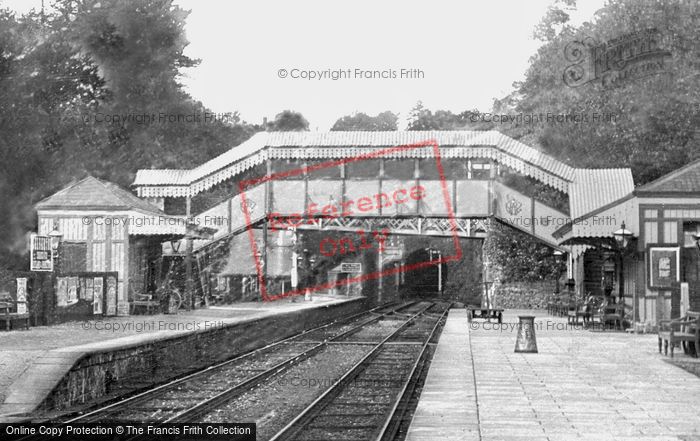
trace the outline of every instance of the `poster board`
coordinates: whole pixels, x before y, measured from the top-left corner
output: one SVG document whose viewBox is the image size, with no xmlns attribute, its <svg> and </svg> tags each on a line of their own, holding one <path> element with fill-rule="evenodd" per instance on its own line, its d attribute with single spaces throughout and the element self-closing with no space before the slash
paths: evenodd
<svg viewBox="0 0 700 441">
<path fill-rule="evenodd" d="M 78 288 L 79 286 L 78 277 L 73 276 L 68 278 L 67 285 L 67 304 L 70 305 L 74 304 L 78 302 Z"/>
<path fill-rule="evenodd" d="M 58 277 L 57 280 L 56 297 L 57 295 L 57 303 L 56 303 L 58 307 L 64 307 L 68 305 L 68 277 Z"/>
<path fill-rule="evenodd" d="M 665 247 L 649 245 L 648 250 L 649 277 L 648 281 L 650 289 L 666 289 L 671 288 L 673 284 L 680 281 L 680 247 Z"/>
<path fill-rule="evenodd" d="M 69 317 L 73 319 L 79 319 L 83 316 L 88 317 L 95 315 L 116 315 L 118 311 L 118 299 L 117 292 L 118 284 L 116 272 L 73 272 L 57 275 L 55 280 L 56 306 L 60 309 L 56 312 L 61 316 Z M 109 287 L 115 288 L 110 292 Z"/>
<path fill-rule="evenodd" d="M 30 236 L 30 271 L 53 271 L 53 258 L 51 244 L 51 240 L 49 236 L 42 236 L 32 233 Z"/>
<path fill-rule="evenodd" d="M 103 277 L 93 277 L 93 315 L 99 315 L 103 314 L 103 303 L 104 299 L 103 282 Z"/>
<path fill-rule="evenodd" d="M 105 315 L 110 316 L 117 315 L 117 280 L 115 276 L 109 276 L 106 278 L 105 309 Z"/>
<path fill-rule="evenodd" d="M 16 305 L 18 314 L 27 314 L 27 278 L 16 278 L 17 285 L 16 298 L 17 303 Z"/>
</svg>

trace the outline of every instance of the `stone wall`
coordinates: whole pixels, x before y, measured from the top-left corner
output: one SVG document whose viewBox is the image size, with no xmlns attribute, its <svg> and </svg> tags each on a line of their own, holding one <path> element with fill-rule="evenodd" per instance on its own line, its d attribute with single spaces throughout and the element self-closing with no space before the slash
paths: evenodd
<svg viewBox="0 0 700 441">
<path fill-rule="evenodd" d="M 547 303 L 553 299 L 556 281 L 545 280 L 538 282 L 514 282 L 502 284 L 500 282 L 495 284 L 492 300 L 494 307 L 508 309 L 546 309 Z"/>
<path fill-rule="evenodd" d="M 125 346 L 114 350 L 84 353 L 39 406 L 40 410 L 60 410 L 79 404 L 91 403 L 106 395 L 110 396 L 126 394 L 142 388 L 148 387 L 234 357 L 290 336 L 303 330 L 319 326 L 344 316 L 355 314 L 367 309 L 366 298 L 358 298 L 347 302 L 307 309 L 256 319 L 243 321 L 226 326 L 180 336 Z"/>
</svg>

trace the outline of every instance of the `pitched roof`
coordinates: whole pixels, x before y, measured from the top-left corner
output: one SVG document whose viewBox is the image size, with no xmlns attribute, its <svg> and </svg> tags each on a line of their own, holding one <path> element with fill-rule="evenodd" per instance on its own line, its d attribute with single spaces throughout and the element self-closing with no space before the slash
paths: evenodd
<svg viewBox="0 0 700 441">
<path fill-rule="evenodd" d="M 414 144 L 428 140 L 434 140 L 442 147 L 496 147 L 499 151 L 567 181 L 571 180 L 574 168 L 540 151 L 496 131 L 332 131 L 330 132 L 259 132 L 245 142 L 191 170 L 139 170 L 132 185 L 137 187 L 142 186 L 160 186 L 165 185 L 186 186 L 194 183 L 258 152 L 265 147 L 288 147 L 292 148 L 307 147 L 339 148 L 344 147 L 385 147 Z M 325 152 L 319 151 L 319 157 L 323 156 Z"/>
<path fill-rule="evenodd" d="M 634 189 L 634 184 L 631 169 L 627 168 L 612 168 L 608 169 L 575 169 L 573 181 L 570 187 L 570 206 L 572 219 L 577 219 L 595 210 L 629 195 Z"/>
<path fill-rule="evenodd" d="M 700 193 L 700 158 L 651 182 L 638 187 L 635 191 L 635 194 L 664 193 L 671 193 L 675 194 L 682 193 L 691 193 L 696 194 Z"/>
<path fill-rule="evenodd" d="M 113 183 L 101 180 L 92 176 L 89 176 L 81 180 L 70 184 L 66 187 L 36 204 L 36 210 L 56 209 L 93 210 L 127 210 L 134 209 L 156 214 L 164 214 L 159 208 Z"/>
</svg>

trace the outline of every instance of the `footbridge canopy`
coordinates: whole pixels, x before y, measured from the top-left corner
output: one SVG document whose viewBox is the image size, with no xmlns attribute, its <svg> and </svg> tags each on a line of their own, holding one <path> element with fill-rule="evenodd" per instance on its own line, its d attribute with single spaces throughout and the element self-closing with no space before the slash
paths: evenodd
<svg viewBox="0 0 700 441">
<path fill-rule="evenodd" d="M 139 170 L 132 185 L 139 196 L 157 202 L 167 198 L 192 198 L 225 182 L 251 180 L 258 185 L 248 185 L 240 192 L 201 213 L 187 213 L 194 217 L 225 216 L 227 226 L 217 231 L 216 238 L 238 233 L 249 223 L 269 219 L 271 213 L 282 216 L 298 214 L 312 218 L 302 227 L 350 230 L 360 228 L 374 229 L 381 224 L 400 234 L 422 234 L 449 235 L 457 228 L 459 236 L 477 236 L 483 233 L 483 220 L 496 218 L 553 246 L 559 243 L 551 234 L 571 220 L 569 215 L 583 205 L 588 209 L 596 202 L 577 200 L 588 195 L 607 194 L 611 191 L 604 182 L 598 187 L 594 170 L 576 169 L 530 146 L 495 131 L 436 131 L 340 132 L 264 132 L 195 168 L 187 170 L 161 169 Z M 497 179 L 504 169 L 529 177 L 563 193 L 569 200 L 569 210 L 558 210 Z M 323 216 L 322 207 L 335 204 L 341 209 L 350 199 L 356 203 L 355 210 L 341 211 L 335 216 Z M 618 169 L 620 189 L 612 189 L 615 193 L 632 191 L 631 175 L 624 169 Z M 361 198 L 376 198 L 384 193 L 390 201 L 377 200 L 377 205 L 359 211 Z M 417 199 L 409 197 L 412 190 L 423 195 Z M 587 192 L 576 191 L 583 182 Z M 309 212 L 309 206 L 318 206 L 318 211 Z M 303 172 L 295 174 L 293 163 Z"/>
</svg>

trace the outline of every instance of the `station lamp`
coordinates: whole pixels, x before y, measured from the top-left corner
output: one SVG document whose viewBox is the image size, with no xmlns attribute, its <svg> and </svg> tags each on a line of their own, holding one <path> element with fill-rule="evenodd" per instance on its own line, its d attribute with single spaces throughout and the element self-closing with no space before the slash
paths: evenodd
<svg viewBox="0 0 700 441">
<path fill-rule="evenodd" d="M 562 251 L 557 249 L 553 252 L 553 256 L 554 256 L 556 262 L 559 263 L 563 262 L 564 254 L 566 254 Z"/>
<path fill-rule="evenodd" d="M 50 239 L 52 252 L 54 257 L 57 255 L 59 246 L 61 241 L 64 235 L 59 231 L 58 227 L 58 223 L 54 223 L 54 227 L 52 231 L 48 233 Z"/>
<path fill-rule="evenodd" d="M 557 264 L 557 276 L 555 286 L 555 294 L 559 294 L 560 292 L 560 285 L 559 280 L 560 278 L 559 269 L 558 265 L 562 263 L 564 259 L 564 252 L 560 250 L 556 249 L 553 252 L 554 259 Z"/>
<path fill-rule="evenodd" d="M 695 242 L 696 248 L 697 248 L 699 253 L 700 253 L 700 231 L 697 232 L 692 234 L 692 236 Z"/>
<path fill-rule="evenodd" d="M 623 221 L 620 229 L 612 233 L 617 243 L 618 247 L 622 250 L 626 248 L 633 237 L 633 233 L 629 230 L 627 230 L 624 221 Z"/>
</svg>

